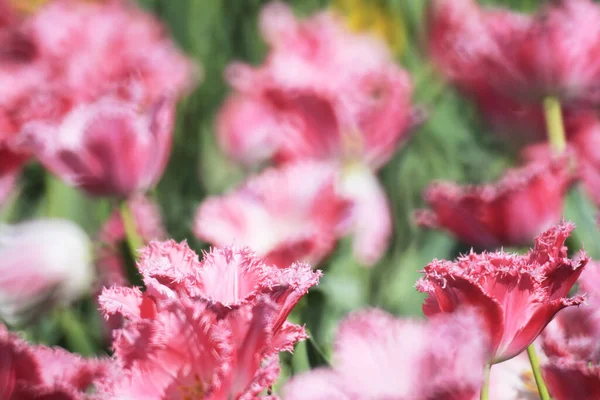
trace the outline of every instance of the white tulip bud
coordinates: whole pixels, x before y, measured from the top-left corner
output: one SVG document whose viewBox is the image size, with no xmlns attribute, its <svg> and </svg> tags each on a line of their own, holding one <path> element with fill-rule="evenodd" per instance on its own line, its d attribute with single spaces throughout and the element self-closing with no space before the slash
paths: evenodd
<svg viewBox="0 0 600 400">
<path fill-rule="evenodd" d="M 67 304 L 89 291 L 94 274 L 90 239 L 80 227 L 68 220 L 50 219 L 39 219 L 12 225 L 0 224 L 0 318 L 11 324 L 27 322 L 54 306 Z"/>
</svg>

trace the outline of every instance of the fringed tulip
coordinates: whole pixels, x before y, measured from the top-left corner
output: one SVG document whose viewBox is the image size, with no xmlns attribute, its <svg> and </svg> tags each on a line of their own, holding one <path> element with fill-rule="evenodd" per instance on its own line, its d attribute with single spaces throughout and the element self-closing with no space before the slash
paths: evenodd
<svg viewBox="0 0 600 400">
<path fill-rule="evenodd" d="M 542 366 L 544 377 L 553 398 L 559 400 L 575 399 L 590 400 L 599 398 L 600 394 L 600 311 L 598 307 L 600 303 L 600 265 L 592 261 L 581 275 L 579 281 L 580 286 L 579 293 L 586 295 L 586 303 L 576 308 L 569 308 L 561 311 L 543 332 L 543 347 L 550 360 Z"/>
<path fill-rule="evenodd" d="M 286 400 L 300 399 L 307 400 L 381 399 L 472 400 L 477 399 L 483 380 L 483 369 L 486 353 L 486 337 L 478 328 L 479 321 L 472 315 L 467 313 L 451 316 L 443 316 L 433 319 L 428 323 L 397 319 L 382 311 L 374 309 L 353 314 L 341 323 L 334 346 L 333 369 L 318 369 L 293 378 L 284 390 Z"/>
<path fill-rule="evenodd" d="M 33 40 L 40 58 L 54 69 L 56 84 L 43 87 L 63 95 L 73 104 L 93 102 L 107 95 L 117 95 L 123 100 L 143 105 L 153 104 L 165 97 L 175 98 L 189 91 L 194 83 L 194 68 L 190 62 L 177 48 L 163 25 L 149 13 L 143 11 L 132 3 L 123 1 L 93 2 L 66 0 L 51 1 L 27 20 L 25 30 Z"/>
<path fill-rule="evenodd" d="M 597 59 L 600 47 L 600 29 L 596 23 L 600 16 L 600 6 L 589 0 L 560 0 L 551 2 L 533 17 L 498 9 L 485 9 L 478 6 L 474 0 L 435 0 L 430 10 L 429 33 L 429 47 L 434 59 L 444 74 L 464 90 L 471 93 L 480 93 L 490 88 L 519 101 L 538 101 L 547 96 L 558 96 L 563 102 L 573 104 L 597 104 L 600 99 L 597 82 L 600 75 Z"/>
<path fill-rule="evenodd" d="M 67 304 L 83 295 L 90 289 L 94 274 L 91 262 L 91 247 L 89 239 L 83 230 L 69 220 L 35 220 L 14 225 L 0 225 L 0 317 L 10 323 L 26 322 L 53 306 Z"/>
<path fill-rule="evenodd" d="M 278 374 L 277 352 L 292 350 L 294 343 L 306 337 L 304 329 L 286 321 L 288 314 L 309 288 L 318 282 L 320 272 L 313 272 L 308 265 L 298 263 L 283 269 L 266 265 L 247 249 L 226 248 L 213 250 L 201 261 L 186 245 L 169 241 L 164 243 L 154 242 L 144 249 L 138 265 L 147 289 L 145 293 L 136 288 L 116 287 L 106 289 L 101 297 L 102 308 L 106 316 L 119 315 L 126 319 L 123 329 L 115 331 L 114 341 L 115 355 L 123 370 L 122 374 L 104 386 L 101 391 L 120 398 L 142 398 L 153 399 L 176 398 L 253 398 L 273 384 Z"/>
<path fill-rule="evenodd" d="M 236 63 L 228 68 L 226 75 L 235 92 L 220 113 L 218 128 L 219 141 L 228 155 L 246 164 L 271 160 L 278 164 L 308 160 L 316 160 L 335 164 L 340 170 L 339 177 L 343 195 L 354 196 L 351 200 L 355 203 L 348 225 L 356 239 L 355 254 L 359 262 L 371 267 L 383 254 L 391 235 L 391 214 L 384 194 L 375 176 L 375 171 L 388 162 L 410 131 L 422 118 L 411 104 L 412 85 L 406 72 L 397 66 L 382 42 L 371 36 L 351 33 L 333 13 L 325 12 L 304 20 L 297 19 L 289 7 L 278 1 L 265 6 L 260 17 L 260 29 L 270 49 L 265 62 L 257 67 Z M 372 207 L 377 210 L 375 218 L 366 218 L 365 210 Z"/>
<path fill-rule="evenodd" d="M 552 158 L 532 161 L 522 168 L 510 170 L 497 183 L 478 186 L 468 186 L 462 187 L 450 182 L 436 183 L 429 186 L 425 194 L 425 201 L 430 204 L 431 210 L 421 210 L 416 213 L 416 222 L 425 227 L 446 229 L 467 244 L 481 248 L 491 248 L 501 246 L 520 246 L 531 242 L 537 235 L 561 220 L 564 198 L 574 179 L 567 156 L 556 159 Z"/>
<path fill-rule="evenodd" d="M 491 339 L 490 356 L 492 364 L 507 360 L 517 355 L 530 345 L 552 319 L 556 313 L 566 307 L 580 304 L 584 300 L 580 295 L 572 298 L 567 297 L 570 290 L 575 283 L 588 260 L 585 254 L 575 260 L 569 259 L 564 243 L 575 225 L 564 223 L 550 229 L 535 239 L 535 247 L 525 255 L 509 254 L 502 252 L 476 254 L 472 252 L 459 258 L 455 262 L 440 260 L 436 260 L 426 266 L 423 272 L 425 276 L 417 284 L 417 290 L 429 294 L 422 307 L 426 316 L 432 316 L 442 313 L 453 313 L 465 306 L 478 307 Z"/>
<path fill-rule="evenodd" d="M 0 123 L 15 132 L 20 132 L 24 126 L 40 122 L 58 124 L 70 110 L 83 104 L 94 103 L 108 96 L 146 108 L 166 98 L 175 98 L 188 91 L 193 83 L 193 68 L 165 34 L 165 30 L 157 20 L 127 2 L 113 1 L 103 4 L 69 0 L 51 1 L 29 17 L 10 24 L 12 54 L 20 57 L 0 58 L 0 77 L 2 96 L 0 103 Z"/>
<path fill-rule="evenodd" d="M 173 101 L 162 101 L 145 110 L 138 110 L 135 105 L 112 99 L 105 99 L 98 103 L 85 105 L 72 109 L 58 125 L 32 122 L 25 128 L 23 133 L 37 158 L 50 170 L 69 184 L 84 190 L 90 195 L 127 197 L 148 190 L 160 179 L 167 163 L 171 148 L 174 111 Z"/>
<path fill-rule="evenodd" d="M 169 156 L 172 137 L 173 108 L 177 98 L 190 90 L 194 80 L 192 66 L 170 41 L 159 22 L 128 2 L 115 1 L 96 3 L 67 0 L 52 1 L 19 23 L 17 29 L 31 55 L 18 60 L 0 61 L 0 95 L 0 128 L 18 135 L 17 146 L 32 153 L 50 170 L 68 183 L 80 188 L 93 195 L 110 195 L 124 197 L 149 189 L 161 176 Z"/>
<path fill-rule="evenodd" d="M 236 63 L 229 67 L 227 76 L 233 87 L 239 92 L 236 96 L 244 96 L 264 103 L 262 109 L 265 116 L 256 120 L 261 127 L 268 121 L 277 121 L 282 129 L 269 131 L 279 136 L 272 142 L 277 148 L 273 156 L 279 161 L 310 158 L 325 160 L 359 160 L 376 169 L 389 160 L 415 120 L 410 100 L 411 86 L 408 74 L 395 65 L 389 52 L 382 43 L 370 36 L 350 33 L 332 13 L 320 13 L 306 20 L 298 20 L 284 3 L 274 2 L 265 7 L 260 16 L 261 33 L 271 48 L 264 64 L 256 68 Z M 237 130 L 231 129 L 225 124 L 219 134 L 224 138 L 237 136 Z M 236 144 L 236 140 L 224 139 L 223 144 Z M 241 118 L 232 114 L 228 108 L 229 118 Z"/>
<path fill-rule="evenodd" d="M 233 243 L 251 248 L 267 262 L 285 268 L 299 260 L 315 264 L 331 252 L 340 233 L 340 224 L 348 213 L 348 203 L 336 193 L 336 170 L 327 164 L 317 162 L 292 164 L 276 169 L 270 169 L 251 179 L 240 188 L 222 197 L 211 197 L 205 200 L 198 209 L 194 223 L 194 231 L 197 237 L 217 246 L 223 246 Z"/>
<path fill-rule="evenodd" d="M 495 57 L 500 59 L 503 52 L 505 43 L 510 43 L 513 38 L 521 36 L 530 27 L 531 19 L 527 16 L 497 9 L 487 11 L 477 6 L 476 0 L 433 0 L 428 10 L 428 48 L 431 57 L 443 75 L 463 90 L 473 93 L 483 93 L 493 88 L 486 70 L 486 60 Z"/>
<path fill-rule="evenodd" d="M 526 99 L 540 99 L 545 96 L 557 96 L 566 103 L 572 102 L 576 103 L 597 104 L 600 99 L 598 80 L 600 76 L 598 61 L 600 46 L 600 27 L 597 22 L 600 18 L 600 7 L 591 0 L 559 0 L 550 3 L 536 14 L 527 30 L 520 35 L 510 37 L 510 40 L 500 44 L 504 53 L 501 59 L 492 57 L 488 62 L 488 71 L 500 87 L 511 95 Z"/>
<path fill-rule="evenodd" d="M 4 326 L 0 325 L 0 398 L 10 400 L 48 399 L 73 400 L 82 400 L 86 398 L 89 390 L 106 379 L 110 374 L 112 369 L 108 361 L 97 359 L 85 359 L 59 348 L 50 348 L 43 346 L 33 346 L 29 345 L 15 334 L 8 332 Z"/>
<path fill-rule="evenodd" d="M 553 399 L 558 400 L 597 400 L 600 396 L 600 366 L 591 364 L 585 361 L 571 362 L 560 359 L 543 367 L 543 376 Z"/>
</svg>

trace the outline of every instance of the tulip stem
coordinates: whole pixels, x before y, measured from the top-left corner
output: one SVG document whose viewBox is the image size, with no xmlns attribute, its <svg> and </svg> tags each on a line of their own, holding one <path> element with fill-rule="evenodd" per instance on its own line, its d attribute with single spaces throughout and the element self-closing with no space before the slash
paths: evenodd
<svg viewBox="0 0 600 400">
<path fill-rule="evenodd" d="M 57 317 L 63 332 L 65 336 L 65 340 L 70 349 L 84 356 L 91 356 L 95 354 L 95 352 L 89 337 L 80 319 L 72 309 L 65 308 L 59 311 Z"/>
<path fill-rule="evenodd" d="M 533 343 L 527 347 L 527 352 L 530 362 L 535 380 L 541 400 L 550 400 L 549 393 L 543 378 L 538 357 L 535 349 Z"/>
<path fill-rule="evenodd" d="M 126 200 L 121 203 L 120 209 L 125 231 L 127 244 L 133 259 L 137 258 L 138 250 L 143 247 L 143 241 L 138 233 L 136 224 L 134 216 L 132 211 L 129 206 Z"/>
<path fill-rule="evenodd" d="M 551 148 L 558 154 L 560 154 L 564 152 L 566 148 L 566 142 L 565 133 L 560 101 L 556 97 L 551 96 L 544 98 L 543 103 L 545 117 L 549 143 Z"/>
<path fill-rule="evenodd" d="M 484 371 L 484 381 L 480 394 L 480 400 L 488 400 L 489 394 L 490 373 L 491 369 L 491 364 L 486 364 Z"/>
</svg>

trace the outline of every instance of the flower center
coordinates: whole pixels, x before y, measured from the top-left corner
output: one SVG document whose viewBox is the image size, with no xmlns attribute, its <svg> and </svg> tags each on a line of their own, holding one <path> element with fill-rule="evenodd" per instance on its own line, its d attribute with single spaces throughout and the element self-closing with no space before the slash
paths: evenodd
<svg viewBox="0 0 600 400">
<path fill-rule="evenodd" d="M 194 376 L 194 380 L 191 385 L 184 386 L 180 386 L 179 389 L 182 395 L 182 400 L 202 400 L 204 397 L 204 386 L 202 381 L 196 373 Z"/>
</svg>

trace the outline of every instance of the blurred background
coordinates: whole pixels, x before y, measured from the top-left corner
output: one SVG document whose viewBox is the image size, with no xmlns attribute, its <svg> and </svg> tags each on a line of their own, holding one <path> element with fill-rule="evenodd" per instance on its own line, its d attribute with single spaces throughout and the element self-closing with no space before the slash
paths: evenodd
<svg viewBox="0 0 600 400">
<path fill-rule="evenodd" d="M 298 0 L 289 2 L 298 14 L 307 16 L 322 8 L 333 8 L 342 15 L 349 27 L 356 31 L 370 31 L 384 39 L 393 51 L 397 60 L 412 75 L 414 86 L 413 102 L 425 111 L 428 118 L 412 135 L 407 143 L 379 173 L 390 200 L 394 218 L 394 233 L 388 252 L 373 269 L 364 269 L 353 259 L 348 239 L 340 241 L 335 251 L 319 266 L 325 273 L 321 283 L 298 306 L 291 318 L 304 322 L 314 339 L 300 346 L 294 356 L 287 355 L 285 376 L 320 364 L 322 355 L 328 356 L 337 321 L 350 311 L 371 305 L 386 309 L 397 315 L 420 316 L 423 295 L 415 291 L 414 285 L 423 266 L 435 258 L 451 259 L 470 249 L 445 232 L 423 230 L 415 226 L 412 217 L 413 210 L 423 206 L 422 191 L 434 179 L 447 179 L 463 183 L 485 182 L 500 176 L 503 170 L 515 163 L 516 152 L 500 139 L 502 132 L 491 132 L 470 101 L 465 99 L 435 71 L 426 54 L 425 43 L 426 26 L 424 16 L 427 1 L 405 0 Z M 224 68 L 235 59 L 258 65 L 266 54 L 266 45 L 258 35 L 257 16 L 265 0 L 139 0 L 140 5 L 156 15 L 168 26 L 174 39 L 187 54 L 201 66 L 204 79 L 195 91 L 179 103 L 173 151 L 166 171 L 153 193 L 160 206 L 169 237 L 178 241 L 187 240 L 196 251 L 209 248 L 192 235 L 192 222 L 195 209 L 206 196 L 221 193 L 241 182 L 250 172 L 228 161 L 217 146 L 214 131 L 214 117 L 230 90 L 223 77 Z M 91 199 L 48 174 L 40 165 L 33 162 L 27 166 L 11 199 L 1 211 L 1 221 L 10 223 L 36 217 L 48 216 L 72 219 L 94 237 L 111 212 L 111 203 L 104 199 Z M 27 338 L 35 342 L 63 346 L 75 351 L 101 354 L 108 350 L 102 334 L 101 321 L 94 302 L 89 298 L 75 304 L 68 320 L 50 314 L 25 330 Z M 600 257 L 599 233 L 595 222 L 597 210 L 580 188 L 574 188 L 566 200 L 565 217 L 578 224 L 570 248 L 580 249 L 583 245 L 592 257 Z M 501 4 L 524 12 L 536 9 L 538 0 L 481 1 L 487 4 Z"/>
</svg>

